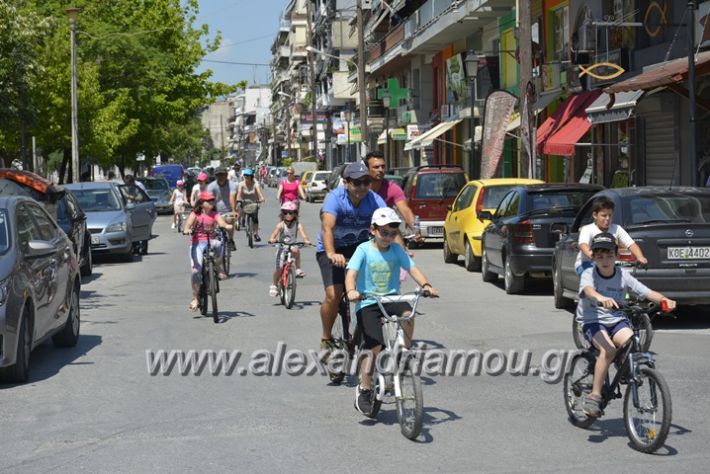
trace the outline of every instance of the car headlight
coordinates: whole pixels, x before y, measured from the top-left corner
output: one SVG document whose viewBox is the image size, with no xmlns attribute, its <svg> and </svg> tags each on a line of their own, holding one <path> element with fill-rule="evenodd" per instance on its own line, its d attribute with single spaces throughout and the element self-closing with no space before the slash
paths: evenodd
<svg viewBox="0 0 710 474">
<path fill-rule="evenodd" d="M 117 222 L 113 223 L 106 227 L 105 231 L 103 231 L 107 233 L 112 232 L 119 232 L 126 231 L 127 229 L 127 223 L 122 221 L 123 222 Z"/>
<path fill-rule="evenodd" d="M 5 303 L 7 299 L 9 291 L 9 287 L 10 279 L 9 277 L 0 282 L 0 307 L 2 307 Z"/>
</svg>

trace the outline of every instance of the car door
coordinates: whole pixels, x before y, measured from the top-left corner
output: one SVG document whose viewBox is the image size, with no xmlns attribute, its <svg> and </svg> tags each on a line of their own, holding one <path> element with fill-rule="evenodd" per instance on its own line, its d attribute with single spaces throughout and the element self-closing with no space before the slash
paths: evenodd
<svg viewBox="0 0 710 474">
<path fill-rule="evenodd" d="M 580 210 L 575 220 L 558 253 L 559 263 L 563 288 L 576 293 L 579 286 L 579 277 L 575 270 L 575 264 L 579 249 L 578 243 L 579 235 L 579 231 L 581 227 L 590 223 L 593 221 L 592 212 L 593 199 L 590 199 Z"/>
<path fill-rule="evenodd" d="M 489 263 L 497 267 L 502 268 L 502 256 L 501 249 L 503 244 L 505 219 L 508 214 L 508 210 L 516 194 L 515 191 L 510 191 L 502 200 L 496 210 L 492 220 L 485 231 L 485 235 L 484 242 Z"/>
<path fill-rule="evenodd" d="M 469 184 L 463 188 L 455 200 L 446 222 L 447 241 L 450 249 L 457 254 L 463 254 L 464 250 L 463 234 L 466 221 L 466 213 L 471 211 L 470 206 L 474 196 L 479 188 L 474 184 Z"/>
<path fill-rule="evenodd" d="M 146 193 L 137 187 L 138 198 L 132 202 L 126 201 L 126 186 L 118 186 L 123 196 L 124 208 L 130 217 L 131 223 L 132 233 L 131 237 L 133 242 L 137 242 L 151 239 L 152 225 L 155 218 L 155 209 L 154 204 Z"/>
<path fill-rule="evenodd" d="M 67 190 L 66 195 L 66 203 L 72 220 L 75 224 L 77 235 L 75 242 L 78 248 L 78 252 L 76 253 L 76 257 L 80 264 L 84 263 L 81 261 L 83 250 L 88 242 L 85 242 L 87 235 L 86 214 L 81 209 L 73 194 Z"/>
</svg>

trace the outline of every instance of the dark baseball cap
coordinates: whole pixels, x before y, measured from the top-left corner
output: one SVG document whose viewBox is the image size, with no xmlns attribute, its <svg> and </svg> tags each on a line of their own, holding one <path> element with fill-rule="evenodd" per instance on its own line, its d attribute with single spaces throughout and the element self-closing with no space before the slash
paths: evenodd
<svg viewBox="0 0 710 474">
<path fill-rule="evenodd" d="M 343 177 L 347 179 L 358 179 L 364 176 L 369 176 L 369 171 L 367 167 L 363 164 L 359 162 L 355 162 L 350 164 L 346 167 L 344 172 Z"/>
<path fill-rule="evenodd" d="M 225 167 L 219 166 L 221 167 L 217 167 L 214 172 L 215 175 L 222 174 L 226 174 L 228 173 Z"/>
<path fill-rule="evenodd" d="M 607 232 L 603 232 L 593 237 L 591 247 L 592 250 L 603 249 L 616 250 L 617 246 L 615 236 Z"/>
</svg>

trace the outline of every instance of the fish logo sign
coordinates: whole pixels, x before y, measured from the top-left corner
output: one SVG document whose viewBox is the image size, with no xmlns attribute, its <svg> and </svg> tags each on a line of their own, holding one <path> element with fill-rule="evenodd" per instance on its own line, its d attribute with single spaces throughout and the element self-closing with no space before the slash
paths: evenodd
<svg viewBox="0 0 710 474">
<path fill-rule="evenodd" d="M 658 0 L 653 0 L 647 8 L 644 17 L 644 27 L 649 37 L 653 38 L 657 37 L 661 33 L 663 26 L 668 24 L 668 3 L 664 1 L 662 8 Z M 654 12 L 658 12 L 658 23 L 653 26 L 649 25 L 649 19 Z"/>
<path fill-rule="evenodd" d="M 586 74 L 598 80 L 603 81 L 615 79 L 627 71 L 620 66 L 616 64 L 607 62 L 600 62 L 602 63 L 597 63 L 585 68 L 585 67 L 580 65 L 578 66 L 580 70 L 579 76 L 580 78 Z M 598 69 L 602 69 L 606 68 L 613 70 L 613 72 L 606 74 L 598 74 L 593 71 Z"/>
</svg>

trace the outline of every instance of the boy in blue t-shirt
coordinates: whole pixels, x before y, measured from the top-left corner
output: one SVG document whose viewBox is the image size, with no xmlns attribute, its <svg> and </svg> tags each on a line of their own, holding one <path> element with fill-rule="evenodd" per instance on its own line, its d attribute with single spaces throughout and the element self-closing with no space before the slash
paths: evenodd
<svg viewBox="0 0 710 474">
<path fill-rule="evenodd" d="M 592 391 L 585 399 L 583 410 L 588 416 L 599 417 L 601 413 L 600 405 L 602 388 L 609 367 L 615 358 L 617 349 L 623 346 L 634 335 L 623 312 L 619 311 L 618 301 L 622 301 L 627 290 L 638 297 L 659 303 L 663 300 L 667 300 L 669 312 L 676 308 L 676 302 L 645 286 L 630 274 L 626 269 L 616 266 L 617 250 L 616 237 L 608 232 L 602 232 L 592 238 L 591 248 L 594 266 L 583 271 L 580 281 L 579 292 L 580 299 L 576 310 L 576 321 L 583 324 L 584 337 L 599 350 L 599 355 L 595 364 Z"/>
<path fill-rule="evenodd" d="M 395 295 L 400 292 L 400 268 L 407 270 L 418 285 L 429 292 L 432 297 L 438 296 L 438 291 L 428 282 L 426 277 L 415 265 L 401 245 L 392 241 L 397 237 L 401 220 L 393 209 L 383 206 L 375 211 L 371 220 L 371 229 L 374 239 L 359 245 L 348 263 L 345 283 L 346 295 L 350 301 L 359 301 L 356 306 L 357 322 L 362 331 L 365 349 L 370 351 L 361 361 L 360 372 L 361 378 L 355 403 L 356 409 L 364 414 L 370 413 L 372 408 L 372 363 L 385 343 L 382 328 L 381 312 L 375 300 L 371 299 L 360 300 L 360 294 Z M 384 303 L 387 313 L 405 316 L 411 311 L 411 305 L 402 302 Z M 413 332 L 413 321 L 402 322 L 407 345 L 411 344 Z"/>
</svg>

